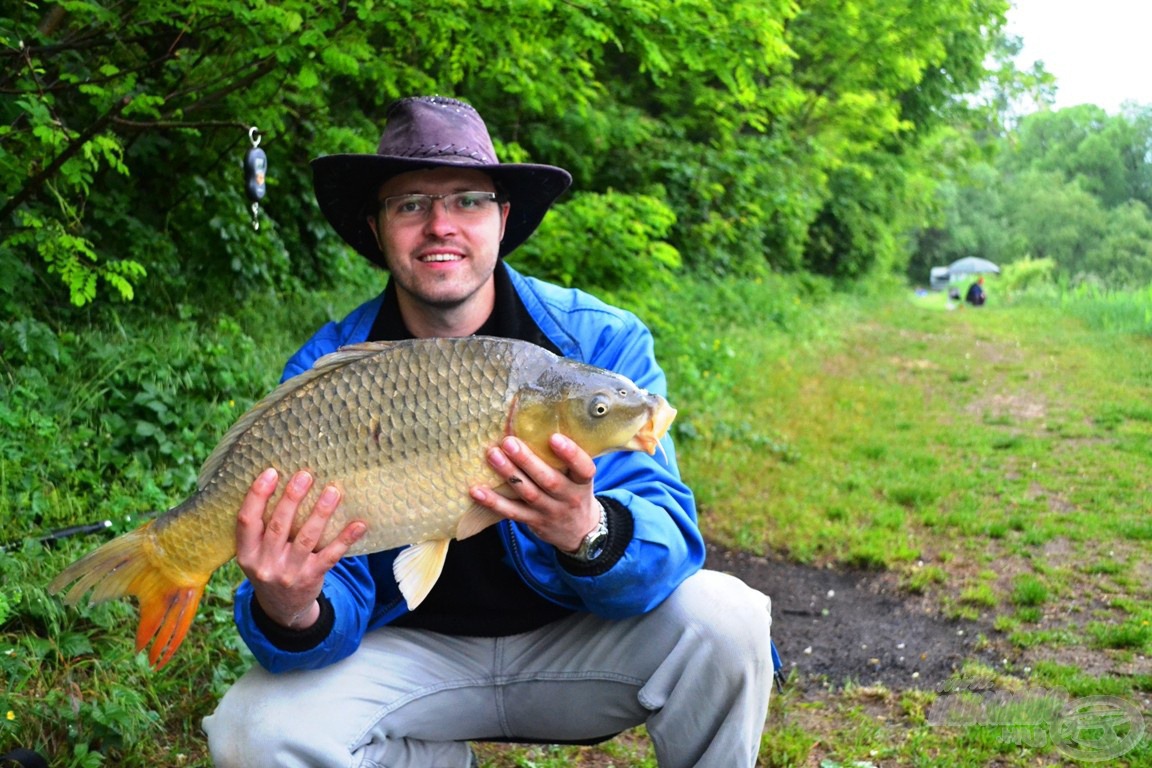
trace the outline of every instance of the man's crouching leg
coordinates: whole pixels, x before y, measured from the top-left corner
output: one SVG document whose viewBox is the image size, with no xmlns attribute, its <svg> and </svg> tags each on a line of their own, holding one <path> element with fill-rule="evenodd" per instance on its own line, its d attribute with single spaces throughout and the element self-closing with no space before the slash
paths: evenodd
<svg viewBox="0 0 1152 768">
<path fill-rule="evenodd" d="M 770 638 L 770 598 L 733 577 L 713 571 L 702 571 L 684 582 L 645 622 L 657 620 L 660 632 L 681 632 L 670 653 L 639 692 L 640 703 L 655 713 L 646 722 L 661 768 L 751 768 L 755 766 L 766 717 L 773 678 Z"/>
<path fill-rule="evenodd" d="M 436 703 L 435 682 L 414 681 L 404 671 L 423 672 L 425 666 L 434 666 L 433 651 L 428 651 L 429 663 L 412 652 L 403 664 L 396 664 L 393 648 L 402 654 L 412 644 L 405 639 L 411 632 L 398 639 L 381 632 L 371 633 L 355 656 L 320 670 L 272 674 L 258 667 L 252 668 L 229 689 L 213 714 L 203 720 L 215 768 L 344 768 L 356 764 L 396 767 L 466 768 L 472 764 L 468 744 L 416 738 L 403 721 L 407 716 L 433 724 L 452 708 Z M 388 715 L 401 722 L 395 733 L 381 723 Z M 423 645 L 436 646 L 431 637 Z"/>
</svg>

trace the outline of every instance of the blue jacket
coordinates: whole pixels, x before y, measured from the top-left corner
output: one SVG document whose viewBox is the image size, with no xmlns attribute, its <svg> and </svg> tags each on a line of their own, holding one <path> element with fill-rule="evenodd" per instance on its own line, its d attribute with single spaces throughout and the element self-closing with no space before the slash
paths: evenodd
<svg viewBox="0 0 1152 768">
<path fill-rule="evenodd" d="M 536 538 L 528 528 L 507 520 L 499 523 L 499 533 L 510 561 L 527 584 L 548 599 L 568 609 L 591 612 L 611 619 L 650 612 L 704 564 L 705 546 L 697 526 L 694 496 L 681 480 L 671 438 L 661 441 L 665 456 L 634 452 L 612 453 L 596 460 L 596 495 L 611 498 L 632 513 L 634 535 L 621 559 L 603 574 L 578 577 L 559 564 L 555 548 Z M 638 318 L 578 290 L 562 288 L 518 273 L 508 267 L 509 278 L 534 321 L 564 356 L 626 375 L 648 391 L 667 396 L 666 378 L 654 359 L 652 335 Z M 317 646 L 299 652 L 282 650 L 271 643 L 253 620 L 251 583 L 244 581 L 235 600 L 235 618 L 240 634 L 261 665 L 273 672 L 324 667 L 353 654 L 365 633 L 389 623 L 408 610 L 392 574 L 391 563 L 399 549 L 385 555 L 345 557 L 328 573 L 323 590 L 335 613 L 334 627 Z M 381 295 L 357 308 L 343 320 L 326 324 L 287 362 L 284 380 L 308 370 L 318 358 L 344 345 L 366 341 L 383 300 Z"/>
</svg>

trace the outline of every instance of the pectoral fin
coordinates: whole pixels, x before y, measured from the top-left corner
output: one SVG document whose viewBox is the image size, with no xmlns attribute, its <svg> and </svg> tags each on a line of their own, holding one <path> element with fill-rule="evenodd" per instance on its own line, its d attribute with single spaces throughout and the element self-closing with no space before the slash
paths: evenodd
<svg viewBox="0 0 1152 768">
<path fill-rule="evenodd" d="M 481 532 L 488 527 L 499 522 L 504 518 L 488 508 L 478 505 L 473 505 L 461 518 L 458 524 L 455 538 L 459 540 L 466 539 Z"/>
<path fill-rule="evenodd" d="M 393 564 L 393 572 L 410 611 L 415 609 L 427 596 L 440 576 L 446 559 L 450 538 L 425 541 L 411 546 L 399 553 Z"/>
</svg>

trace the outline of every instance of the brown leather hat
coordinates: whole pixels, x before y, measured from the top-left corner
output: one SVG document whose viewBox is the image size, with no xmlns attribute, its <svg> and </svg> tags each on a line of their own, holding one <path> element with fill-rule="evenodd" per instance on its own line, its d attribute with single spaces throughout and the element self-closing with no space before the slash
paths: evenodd
<svg viewBox="0 0 1152 768">
<path fill-rule="evenodd" d="M 447 166 L 479 170 L 488 173 L 510 202 L 510 212 L 499 254 L 504 257 L 531 236 L 555 200 L 572 184 L 569 172 L 550 165 L 499 163 L 484 121 L 472 106 L 455 99 L 434 96 L 404 98 L 388 106 L 386 123 L 376 154 L 339 154 L 320 157 L 312 161 L 315 194 L 321 210 L 340 236 L 361 254 L 380 266 L 387 266 L 366 218 L 375 208 L 377 191 L 383 182 L 399 173 Z"/>
</svg>

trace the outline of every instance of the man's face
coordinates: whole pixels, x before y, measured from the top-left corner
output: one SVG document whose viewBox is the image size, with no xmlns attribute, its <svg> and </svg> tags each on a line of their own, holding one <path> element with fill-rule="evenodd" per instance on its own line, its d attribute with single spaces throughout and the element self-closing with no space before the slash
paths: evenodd
<svg viewBox="0 0 1152 768">
<path fill-rule="evenodd" d="M 508 213 L 508 204 L 492 205 L 481 214 L 449 211 L 445 200 L 435 199 L 425 215 L 388 215 L 383 204 L 386 198 L 404 195 L 445 195 L 461 192 L 496 192 L 492 179 L 483 172 L 467 169 L 440 168 L 409 172 L 390 179 L 379 188 L 380 211 L 368 220 L 398 290 L 402 306 L 412 301 L 424 311 L 434 310 L 449 311 L 480 300 L 492 301 L 490 286 Z"/>
</svg>

